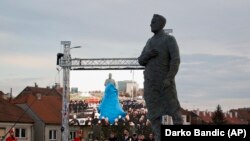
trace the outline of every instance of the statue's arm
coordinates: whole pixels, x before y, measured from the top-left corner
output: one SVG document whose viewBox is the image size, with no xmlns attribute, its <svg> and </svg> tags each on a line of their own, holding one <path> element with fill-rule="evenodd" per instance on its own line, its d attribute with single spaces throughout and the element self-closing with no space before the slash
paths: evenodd
<svg viewBox="0 0 250 141">
<path fill-rule="evenodd" d="M 104 85 L 105 86 L 106 86 L 108 81 L 106 79 Z"/>
<path fill-rule="evenodd" d="M 141 54 L 138 58 L 138 61 L 141 66 L 145 66 L 147 63 L 148 60 L 147 57 L 145 49 L 146 51 L 145 47 L 146 48 L 145 46 Z"/>
<path fill-rule="evenodd" d="M 158 55 L 158 51 L 155 49 L 149 50 L 146 48 L 150 45 L 148 45 L 150 40 L 149 40 L 143 50 L 141 54 L 138 58 L 138 61 L 140 65 L 145 66 L 146 66 L 146 65 L 151 58 L 153 58 Z"/>
<path fill-rule="evenodd" d="M 116 88 L 116 82 L 113 78 L 113 83 Z"/>
<path fill-rule="evenodd" d="M 167 75 L 167 80 L 173 80 L 177 73 L 179 69 L 180 61 L 180 57 L 179 48 L 175 38 L 172 36 L 171 35 L 168 41 L 169 43 L 170 62 L 170 69 Z"/>
</svg>

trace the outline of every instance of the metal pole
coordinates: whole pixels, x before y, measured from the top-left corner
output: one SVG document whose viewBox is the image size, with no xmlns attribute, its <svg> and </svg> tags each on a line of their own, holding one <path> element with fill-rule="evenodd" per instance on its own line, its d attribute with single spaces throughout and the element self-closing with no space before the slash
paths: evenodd
<svg viewBox="0 0 250 141">
<path fill-rule="evenodd" d="M 132 100 L 134 100 L 134 87 L 135 83 L 134 82 L 134 70 L 130 70 L 132 71 Z"/>
<path fill-rule="evenodd" d="M 68 141 L 69 139 L 69 98 L 70 86 L 69 82 L 70 78 L 70 68 L 71 64 L 70 59 L 70 46 L 71 42 L 69 41 L 61 41 L 61 44 L 64 45 L 64 54 L 62 63 L 64 64 L 63 67 L 63 92 L 62 101 L 63 99 L 62 106 L 62 141 Z"/>
</svg>

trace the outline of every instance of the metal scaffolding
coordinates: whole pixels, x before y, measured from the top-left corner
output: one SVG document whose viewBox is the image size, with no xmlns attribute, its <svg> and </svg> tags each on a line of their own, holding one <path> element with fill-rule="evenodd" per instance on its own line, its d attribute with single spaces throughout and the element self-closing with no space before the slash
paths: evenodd
<svg viewBox="0 0 250 141">
<path fill-rule="evenodd" d="M 137 58 L 93 58 L 83 59 L 77 58 L 71 59 L 70 50 L 73 48 L 78 48 L 81 46 L 74 47 L 70 47 L 71 43 L 70 41 L 61 41 L 61 43 L 64 47 L 64 53 L 58 53 L 57 56 L 57 65 L 59 65 L 63 70 L 63 81 L 62 110 L 62 129 L 61 127 L 62 133 L 62 141 L 68 141 L 69 139 L 69 102 L 70 82 L 70 70 L 140 70 L 144 69 L 144 67 L 139 65 Z"/>
<path fill-rule="evenodd" d="M 144 67 L 140 66 L 138 62 L 137 58 L 93 58 L 85 59 L 73 58 L 75 59 L 71 59 L 71 70 L 137 70 L 144 69 Z"/>
</svg>

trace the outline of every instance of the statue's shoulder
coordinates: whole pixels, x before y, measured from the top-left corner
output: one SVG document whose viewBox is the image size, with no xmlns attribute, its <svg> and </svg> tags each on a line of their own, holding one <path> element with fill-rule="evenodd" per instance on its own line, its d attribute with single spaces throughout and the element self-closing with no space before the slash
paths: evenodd
<svg viewBox="0 0 250 141">
<path fill-rule="evenodd" d="M 176 40 L 174 36 L 173 35 L 165 34 L 164 37 L 165 37 L 165 41 L 170 42 L 176 42 Z"/>
<path fill-rule="evenodd" d="M 147 46 L 149 44 L 152 38 L 151 36 L 147 41 L 146 44 Z"/>
<path fill-rule="evenodd" d="M 166 33 L 164 35 L 165 38 L 172 40 L 170 39 L 174 39 L 176 38 L 172 35 L 170 35 Z"/>
</svg>

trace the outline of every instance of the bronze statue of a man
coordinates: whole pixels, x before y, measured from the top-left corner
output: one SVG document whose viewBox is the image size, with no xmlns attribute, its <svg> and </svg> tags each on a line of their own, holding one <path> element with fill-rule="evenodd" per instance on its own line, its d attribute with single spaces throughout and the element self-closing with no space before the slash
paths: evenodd
<svg viewBox="0 0 250 141">
<path fill-rule="evenodd" d="M 166 23 L 166 19 L 162 16 L 154 13 L 150 26 L 151 26 L 151 31 L 155 34 L 147 42 L 141 54 L 138 59 L 140 65 L 145 66 L 144 75 L 144 97 L 148 111 L 148 117 L 151 122 L 153 130 L 156 136 L 156 141 L 160 141 L 161 135 L 160 129 L 163 115 L 168 115 L 172 116 L 173 122 L 175 124 L 183 124 L 183 120 L 181 114 L 181 109 L 177 95 L 176 85 L 175 84 L 175 77 L 178 71 L 179 66 L 180 62 L 180 58 L 179 49 L 176 41 L 174 37 L 165 33 L 163 29 Z"/>
</svg>

